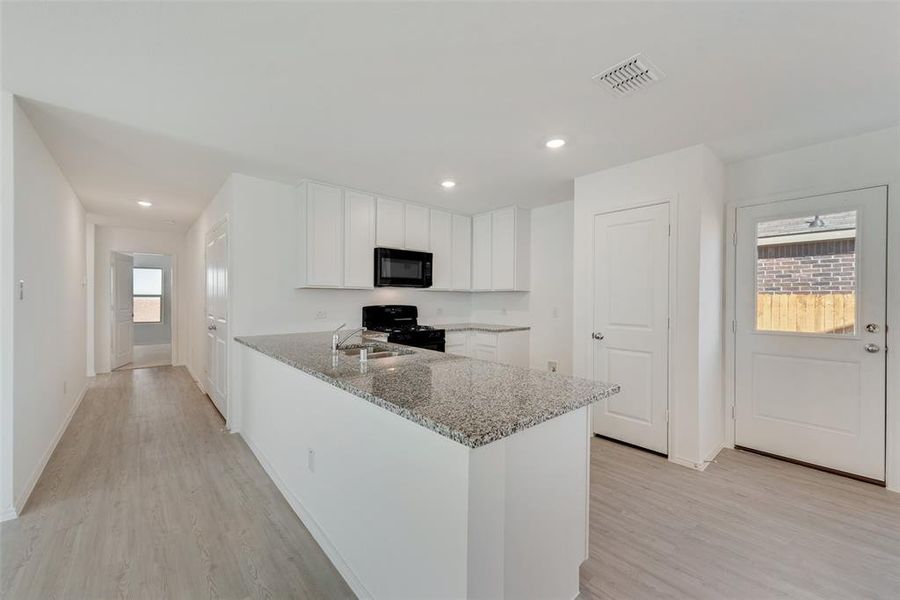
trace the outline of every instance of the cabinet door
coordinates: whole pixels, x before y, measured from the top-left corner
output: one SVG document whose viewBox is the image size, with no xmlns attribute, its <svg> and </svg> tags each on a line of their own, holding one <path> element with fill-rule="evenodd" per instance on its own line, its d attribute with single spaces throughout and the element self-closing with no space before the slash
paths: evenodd
<svg viewBox="0 0 900 600">
<path fill-rule="evenodd" d="M 391 248 L 404 248 L 404 222 L 405 218 L 404 203 L 399 201 L 385 198 L 377 198 L 377 216 L 376 220 L 377 240 L 377 246 Z"/>
<path fill-rule="evenodd" d="M 343 214 L 342 189 L 315 183 L 309 183 L 307 195 L 307 284 L 314 286 L 326 286 L 333 287 L 342 285 L 343 265 Z"/>
<path fill-rule="evenodd" d="M 476 344 L 473 345 L 474 350 L 471 358 L 493 362 L 497 362 L 497 348 L 494 346 L 483 346 Z"/>
<path fill-rule="evenodd" d="M 413 250 L 426 251 L 430 251 L 429 232 L 429 211 L 427 208 L 410 204 L 405 204 L 405 222 L 404 226 L 405 236 L 405 248 Z"/>
<path fill-rule="evenodd" d="M 448 353 L 464 356 L 468 356 L 467 337 L 468 332 L 464 331 L 459 331 L 455 332 L 447 332 L 445 338 L 445 351 Z"/>
<path fill-rule="evenodd" d="M 472 220 L 472 290 L 491 290 L 491 275 L 492 263 L 491 254 L 492 250 L 491 235 L 492 222 L 491 213 L 475 215 Z"/>
<path fill-rule="evenodd" d="M 458 215 L 452 215 L 452 277 L 451 288 L 455 290 L 467 290 L 472 288 L 471 270 L 472 266 L 472 219 L 466 216 Z"/>
<path fill-rule="evenodd" d="M 372 288 L 373 284 L 376 210 L 375 200 L 373 196 L 352 191 L 346 191 L 344 203 L 344 248 L 345 252 L 344 263 L 344 287 Z"/>
<path fill-rule="evenodd" d="M 515 269 L 516 237 L 515 208 L 511 207 L 492 212 L 491 250 L 492 264 L 492 289 L 503 290 L 510 290 L 515 289 Z"/>
<path fill-rule="evenodd" d="M 451 289 L 452 283 L 453 247 L 452 214 L 437 210 L 430 210 L 430 242 L 433 255 L 433 284 L 432 289 L 444 290 Z"/>
</svg>

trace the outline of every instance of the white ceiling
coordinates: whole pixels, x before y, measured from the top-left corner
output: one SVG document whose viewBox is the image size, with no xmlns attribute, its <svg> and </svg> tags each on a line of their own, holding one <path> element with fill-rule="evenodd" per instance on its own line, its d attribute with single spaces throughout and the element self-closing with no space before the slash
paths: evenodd
<svg viewBox="0 0 900 600">
<path fill-rule="evenodd" d="M 307 177 L 470 212 L 511 203 L 534 206 L 571 199 L 573 177 L 697 143 L 710 143 L 725 160 L 733 160 L 897 124 L 900 99 L 900 4 L 847 2 L 595 3 L 172 3 L 2 3 L 2 86 L 22 97 L 25 108 L 89 211 L 135 223 L 160 224 L 167 218 L 184 228 L 199 212 L 231 170 L 292 181 Z M 666 73 L 667 79 L 627 98 L 616 98 L 590 80 L 594 74 L 640 51 Z M 550 152 L 542 144 L 551 135 L 564 135 L 570 142 L 562 151 Z M 438 185 L 445 176 L 457 179 L 457 188 L 447 192 Z M 154 202 L 153 209 L 141 211 L 134 202 L 143 196 Z"/>
</svg>

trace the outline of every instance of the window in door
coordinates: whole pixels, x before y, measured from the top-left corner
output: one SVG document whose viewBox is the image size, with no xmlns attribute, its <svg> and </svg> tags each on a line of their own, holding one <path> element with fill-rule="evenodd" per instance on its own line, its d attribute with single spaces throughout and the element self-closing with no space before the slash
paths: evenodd
<svg viewBox="0 0 900 600">
<path fill-rule="evenodd" d="M 758 222 L 757 229 L 756 296 L 757 331 L 850 335 L 856 334 L 857 295 L 856 210 L 826 214 L 817 214 Z"/>
<path fill-rule="evenodd" d="M 163 274 L 163 268 L 146 268 L 133 268 L 133 323 L 162 323 Z"/>
</svg>

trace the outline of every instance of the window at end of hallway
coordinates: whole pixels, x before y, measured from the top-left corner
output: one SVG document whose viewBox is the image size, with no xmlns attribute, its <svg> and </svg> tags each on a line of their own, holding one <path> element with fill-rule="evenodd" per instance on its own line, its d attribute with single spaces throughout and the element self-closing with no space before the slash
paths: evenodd
<svg viewBox="0 0 900 600">
<path fill-rule="evenodd" d="M 162 323 L 162 280 L 163 270 L 159 268 L 133 268 L 133 323 Z"/>
</svg>

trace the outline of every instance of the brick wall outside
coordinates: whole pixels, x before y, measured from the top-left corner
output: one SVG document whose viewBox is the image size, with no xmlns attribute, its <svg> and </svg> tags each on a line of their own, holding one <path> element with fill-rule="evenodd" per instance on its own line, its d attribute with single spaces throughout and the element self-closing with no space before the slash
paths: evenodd
<svg viewBox="0 0 900 600">
<path fill-rule="evenodd" d="M 802 243 L 758 246 L 757 279 L 757 292 L 762 293 L 803 294 L 828 294 L 853 292 L 855 288 L 855 239 L 844 239 Z"/>
</svg>

